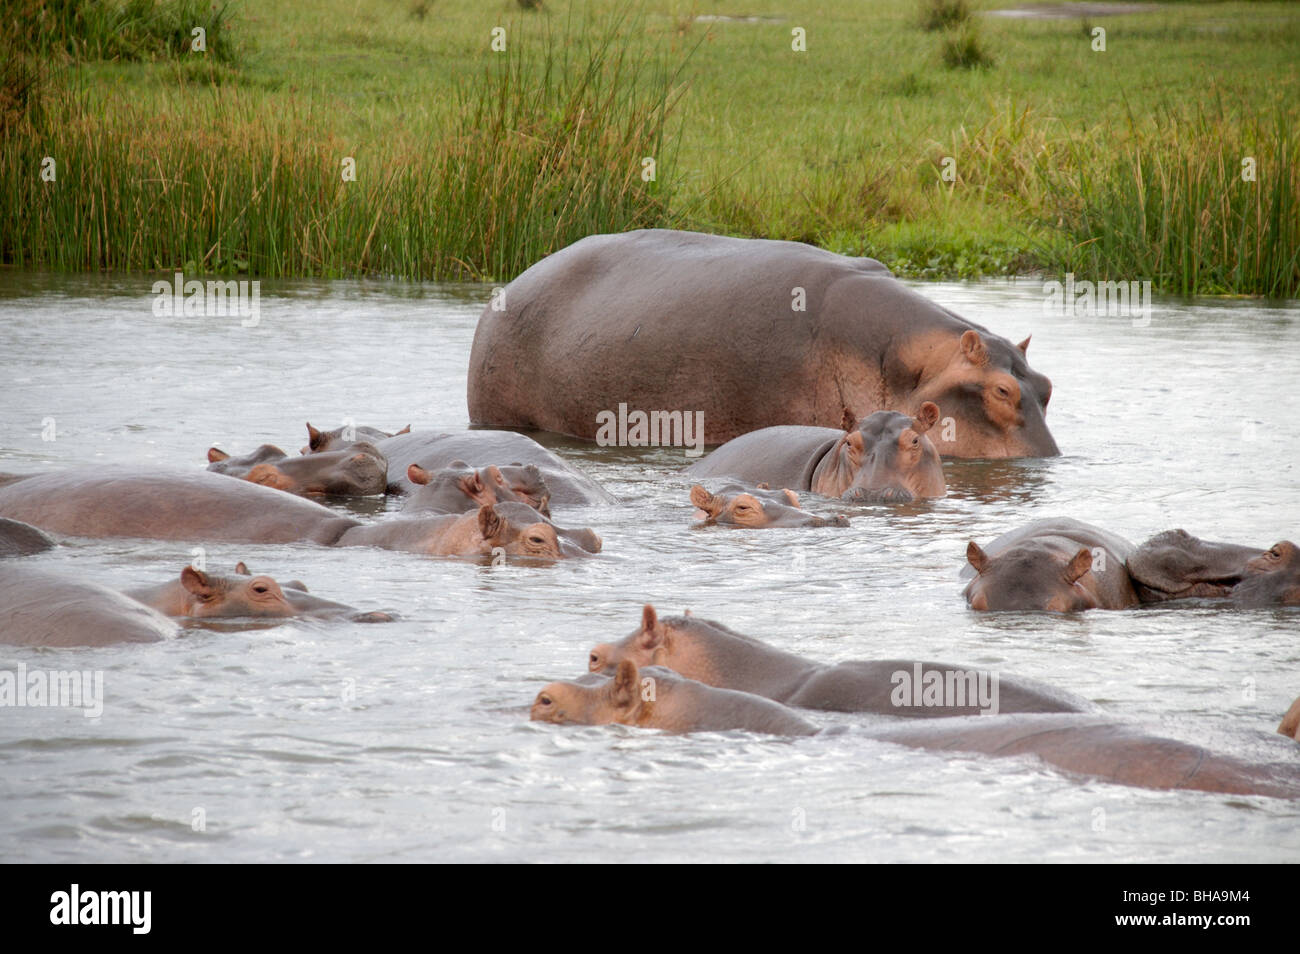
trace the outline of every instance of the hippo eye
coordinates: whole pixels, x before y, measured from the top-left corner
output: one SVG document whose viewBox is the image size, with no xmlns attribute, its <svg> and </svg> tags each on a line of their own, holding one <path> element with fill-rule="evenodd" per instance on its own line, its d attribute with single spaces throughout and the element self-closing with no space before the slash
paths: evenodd
<svg viewBox="0 0 1300 954">
<path fill-rule="evenodd" d="M 598 654 L 594 652 L 590 654 L 589 661 L 590 665 L 599 665 L 600 661 Z"/>
<path fill-rule="evenodd" d="M 1005 387 L 1000 385 L 995 388 L 996 395 L 1003 399 L 1010 400 L 1010 391 Z"/>
<path fill-rule="evenodd" d="M 546 541 L 543 537 L 537 535 L 533 535 L 529 537 L 529 542 L 536 545 L 544 545 Z"/>
<path fill-rule="evenodd" d="M 258 594 L 265 594 L 269 592 L 269 587 L 262 584 L 258 584 L 253 587 L 254 592 Z"/>
<path fill-rule="evenodd" d="M 552 700 L 547 695 L 541 695 L 538 699 L 538 704 L 545 706 L 549 706 L 553 704 Z"/>
<path fill-rule="evenodd" d="M 911 445 L 915 447 L 919 445 L 919 436 L 914 436 L 911 441 Z"/>
</svg>

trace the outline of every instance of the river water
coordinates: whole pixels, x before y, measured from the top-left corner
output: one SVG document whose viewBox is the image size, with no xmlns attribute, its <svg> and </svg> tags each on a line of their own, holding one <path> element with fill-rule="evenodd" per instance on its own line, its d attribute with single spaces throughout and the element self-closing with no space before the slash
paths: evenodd
<svg viewBox="0 0 1300 954">
<path fill-rule="evenodd" d="M 0 648 L 0 668 L 103 670 L 106 701 L 99 719 L 68 708 L 0 708 L 0 857 L 7 861 L 781 861 L 1294 861 L 1300 858 L 1300 802 L 1135 789 L 1065 776 L 1033 761 L 916 752 L 867 739 L 854 730 L 874 717 L 812 714 L 849 731 L 796 741 L 733 733 L 675 736 L 620 727 L 561 727 L 529 723 L 526 709 L 543 683 L 583 672 L 588 647 L 636 629 L 644 602 L 669 615 L 687 609 L 811 658 L 930 658 L 1035 677 L 1088 697 L 1117 718 L 1248 758 L 1300 761 L 1300 751 L 1273 731 L 1300 687 L 1297 611 L 1198 606 L 1057 616 L 970 613 L 960 594 L 965 545 L 1042 516 L 1074 515 L 1139 541 L 1166 527 L 1261 546 L 1300 535 L 1296 461 L 1300 437 L 1300 304 L 1156 300 L 1149 322 L 1045 312 L 1041 282 L 918 285 L 921 292 L 1013 340 L 1033 332 L 1030 361 L 1056 384 L 1048 419 L 1064 456 L 1027 463 L 948 463 L 949 497 L 912 507 L 854 507 L 849 530 L 692 531 L 681 449 L 623 450 L 548 440 L 624 500 L 618 507 L 556 510 L 557 523 L 594 527 L 606 541 L 601 557 L 551 566 L 489 566 L 375 550 L 209 545 L 210 567 L 246 560 L 255 571 L 305 580 L 315 594 L 401 616 L 391 625 L 290 622 L 259 629 L 193 629 L 165 644 L 62 651 Z M 339 282 L 263 282 L 257 326 L 233 318 L 155 317 L 148 277 L 51 276 L 0 272 L 0 471 L 39 471 L 114 463 L 202 468 L 211 443 L 240 454 L 266 441 L 296 452 L 305 423 L 452 429 L 466 426 L 465 366 L 485 287 Z M 118 588 L 164 581 L 190 560 L 192 543 L 72 540 L 33 563 Z"/>
</svg>

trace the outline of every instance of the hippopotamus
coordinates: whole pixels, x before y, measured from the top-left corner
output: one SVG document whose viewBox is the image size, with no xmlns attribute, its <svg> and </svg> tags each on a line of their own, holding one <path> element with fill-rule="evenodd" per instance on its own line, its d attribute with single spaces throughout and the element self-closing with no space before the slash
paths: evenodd
<svg viewBox="0 0 1300 954">
<path fill-rule="evenodd" d="M 773 647 L 718 623 L 689 615 L 660 619 L 652 605 L 644 606 L 640 628 L 618 642 L 601 644 L 589 651 L 588 670 L 602 673 L 629 659 L 641 666 L 661 665 L 707 685 L 753 693 L 793 707 L 846 712 L 867 712 L 921 718 L 930 718 L 999 713 L 1088 712 L 1096 708 L 1082 698 L 1021 677 L 968 670 L 946 663 L 899 660 L 850 661 L 832 665 L 813 661 Z M 952 693 L 935 692 L 927 696 L 925 686 L 952 687 Z"/>
<path fill-rule="evenodd" d="M 971 608 L 980 611 L 1019 610 L 1040 610 L 1064 613 L 1098 608 L 1120 609 L 1138 606 L 1139 599 L 1124 563 L 1135 549 L 1129 541 L 1102 529 L 1070 518 L 1042 519 L 1000 536 L 983 550 L 974 540 L 967 546 L 968 567 L 963 570 L 964 577 L 972 577 L 963 592 Z"/>
<path fill-rule="evenodd" d="M 376 443 L 387 438 L 409 433 L 411 429 L 409 424 L 402 429 L 392 433 L 366 426 L 343 426 L 330 431 L 320 431 L 307 422 L 309 441 L 307 445 L 300 449 L 300 453 L 304 455 L 344 449 L 358 442 Z"/>
<path fill-rule="evenodd" d="M 1285 714 L 1277 730 L 1278 733 L 1300 742 L 1300 698 L 1297 698 Z"/>
<path fill-rule="evenodd" d="M 22 646 L 63 647 L 96 647 L 116 644 L 157 642 L 178 635 L 179 629 L 175 623 L 155 610 L 112 589 L 65 575 L 34 569 L 25 562 L 0 561 L 0 643 Z"/>
<path fill-rule="evenodd" d="M 437 556 L 493 556 L 499 551 L 506 555 L 548 560 L 586 556 L 600 551 L 601 539 L 590 530 L 562 531 L 525 504 L 510 502 L 483 506 L 474 511 L 458 515 L 448 514 L 408 518 L 398 517 L 350 529 L 339 539 L 337 546 L 374 546 Z"/>
<path fill-rule="evenodd" d="M 499 467 L 492 465 L 476 470 L 463 461 L 457 460 L 437 472 L 430 472 L 416 464 L 411 464 L 407 470 L 408 480 L 417 487 L 402 506 L 402 513 L 462 513 L 486 504 L 515 501 L 527 504 L 549 518 L 549 490 L 535 465 Z"/>
<path fill-rule="evenodd" d="M 864 727 L 861 734 L 873 739 L 920 749 L 983 754 L 994 757 L 1033 756 L 1064 772 L 1124 785 L 1156 789 L 1186 789 L 1220 793 L 1300 798 L 1300 762 L 1257 763 L 1226 756 L 1183 742 L 1154 736 L 1139 728 L 1080 713 L 1033 713 L 990 718 L 972 716 L 920 723 L 914 721 Z M 588 725 L 615 723 L 678 733 L 737 730 L 792 736 L 815 735 L 818 728 L 781 704 L 754 694 L 704 685 L 659 665 L 642 668 L 625 658 L 612 671 L 549 684 L 537 696 L 529 712 L 532 721 Z"/>
<path fill-rule="evenodd" d="M 531 720 L 565 724 L 596 725 L 614 723 L 679 733 L 740 730 L 758 733 L 795 736 L 816 734 L 818 728 L 782 705 L 752 694 L 715 688 L 685 678 L 665 667 L 651 666 L 640 669 L 633 661 L 624 659 L 611 675 L 589 674 L 572 681 L 552 682 L 539 692 L 530 710 Z"/>
<path fill-rule="evenodd" d="M 359 622 L 383 622 L 392 620 L 392 616 L 382 612 L 363 612 L 349 606 L 309 594 L 301 584 L 282 586 L 271 576 L 249 574 L 245 565 L 241 562 L 232 576 L 218 575 L 187 566 L 170 582 L 126 590 L 125 594 L 168 616 L 206 619 L 241 617 L 272 618 L 305 617 L 320 619 L 344 618 Z"/>
<path fill-rule="evenodd" d="M 802 509 L 797 494 L 788 489 L 773 491 L 767 488 L 748 488 L 733 484 L 726 485 L 713 494 L 697 483 L 690 490 L 690 500 L 697 509 L 698 527 L 718 525 L 745 528 L 795 528 L 844 527 L 849 526 L 849 519 L 842 514 L 832 518 L 816 516 Z"/>
<path fill-rule="evenodd" d="M 845 408 L 840 430 L 807 426 L 781 426 L 765 428 L 731 440 L 686 470 L 692 476 L 726 476 L 863 502 L 903 502 L 946 495 L 946 487 L 939 455 L 927 434 L 939 417 L 939 407 L 931 402 L 923 402 L 915 418 L 893 411 L 880 411 L 858 421 L 852 410 Z"/>
<path fill-rule="evenodd" d="M 358 441 L 344 449 L 291 458 L 272 445 L 262 445 L 253 453 L 240 458 L 234 458 L 214 447 L 208 450 L 209 470 L 241 478 L 253 483 L 304 496 L 338 495 L 343 496 L 367 496 L 384 494 L 387 488 L 387 462 L 383 455 L 373 444 Z"/>
<path fill-rule="evenodd" d="M 1145 542 L 1128 556 L 1127 568 L 1136 585 L 1139 598 L 1145 603 L 1192 597 L 1229 597 L 1241 606 L 1300 605 L 1300 550 L 1291 541 L 1282 541 L 1267 550 L 1233 544 L 1204 541 L 1179 528 L 1160 533 Z"/>
<path fill-rule="evenodd" d="M 437 555 L 489 555 L 498 547 L 508 555 L 566 557 L 582 547 L 559 544 L 555 528 L 544 522 L 537 528 L 535 511 L 519 503 L 499 504 L 465 515 L 398 518 L 367 525 L 303 498 L 208 472 L 111 469 L 44 474 L 0 488 L 0 514 L 58 533 L 87 537 L 137 537 L 154 539 L 254 543 L 314 543 L 330 546 L 372 546 Z M 516 510 L 511 520 L 497 512 L 497 507 L 525 508 L 529 516 L 521 521 Z"/>
<path fill-rule="evenodd" d="M 19 521 L 7 519 L 0 519 L 0 558 L 32 555 L 50 549 L 55 545 L 53 539 L 37 528 Z"/>
<path fill-rule="evenodd" d="M 590 478 L 530 438 L 512 431 L 472 430 L 458 433 L 432 432 L 405 432 L 377 441 L 376 445 L 388 460 L 389 493 L 412 493 L 418 486 L 409 479 L 409 466 L 414 464 L 431 473 L 459 462 L 478 467 L 496 464 L 518 494 L 525 495 L 533 476 L 526 465 L 534 465 L 550 490 L 552 503 L 576 506 L 613 503 L 616 499 Z M 336 441 L 328 445 L 337 449 L 342 446 Z"/>
<path fill-rule="evenodd" d="M 703 443 L 719 444 L 760 428 L 788 424 L 835 428 L 846 404 L 863 413 L 892 409 L 915 416 L 925 401 L 936 402 L 949 416 L 936 443 L 941 454 L 956 457 L 1043 457 L 1060 453 L 1044 419 L 1052 383 L 1026 363 L 1028 338 L 1016 345 L 899 283 L 877 260 L 845 257 L 800 243 L 736 238 L 667 230 L 643 230 L 590 236 L 539 261 L 495 295 L 480 317 L 471 350 L 467 394 L 471 423 L 482 426 L 533 428 L 594 440 L 619 405 L 644 413 L 676 411 L 703 424 Z"/>
<path fill-rule="evenodd" d="M 1256 763 L 1221 754 L 1185 742 L 1154 736 L 1142 728 L 1084 715 L 1033 714 L 1008 716 L 994 719 L 979 717 L 871 728 L 868 733 L 877 740 L 945 752 L 967 752 L 999 757 L 1030 755 L 1070 774 L 1097 778 L 1112 783 L 1154 789 L 1186 789 L 1220 793 L 1300 798 L 1300 762 Z"/>
</svg>

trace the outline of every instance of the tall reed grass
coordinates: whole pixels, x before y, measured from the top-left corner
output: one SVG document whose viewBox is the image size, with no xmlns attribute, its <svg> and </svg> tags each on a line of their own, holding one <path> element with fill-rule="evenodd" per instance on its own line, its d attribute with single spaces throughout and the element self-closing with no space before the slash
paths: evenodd
<svg viewBox="0 0 1300 954">
<path fill-rule="evenodd" d="M 1300 137 L 1294 112 L 1283 104 L 1235 118 L 1220 103 L 1214 111 L 1163 110 L 1153 130 L 1131 123 L 1129 140 L 1116 151 L 1101 155 L 1072 142 L 1072 161 L 1061 165 L 1053 185 L 1057 213 L 1075 241 L 1053 264 L 1060 269 L 1107 279 L 1150 279 L 1158 290 L 1180 293 L 1230 293 L 1285 297 L 1300 296 Z"/>
<path fill-rule="evenodd" d="M 89 90 L 66 85 L 49 91 L 43 109 L 0 140 L 0 261 L 25 266 L 75 269 L 241 271 L 270 276 L 383 274 L 419 279 L 505 279 L 547 254 L 591 233 L 669 224 L 674 163 L 671 115 L 680 95 L 677 68 L 661 60 L 627 54 L 614 25 L 568 44 L 548 35 L 539 56 L 504 53 L 479 82 L 462 87 L 450 125 L 407 127 L 385 141 L 350 142 L 332 132 L 328 107 L 291 98 L 271 112 L 261 96 L 214 85 L 198 113 L 192 92 L 167 109 L 99 98 Z M 39 172 L 47 155 L 55 161 L 56 181 L 44 181 Z M 344 157 L 355 162 L 356 181 L 343 181 Z M 654 178 L 645 175 L 647 157 L 654 160 Z"/>
</svg>

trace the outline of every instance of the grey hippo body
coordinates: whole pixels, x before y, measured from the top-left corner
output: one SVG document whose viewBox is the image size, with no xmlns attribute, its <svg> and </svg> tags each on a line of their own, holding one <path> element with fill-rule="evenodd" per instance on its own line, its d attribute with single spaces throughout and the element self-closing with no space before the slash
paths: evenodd
<svg viewBox="0 0 1300 954">
<path fill-rule="evenodd" d="M 180 631 L 175 623 L 156 611 L 127 596 L 103 586 L 35 568 L 22 562 L 0 561 L 0 644 L 35 647 L 95 647 L 126 643 L 149 643 L 171 638 Z"/>
<path fill-rule="evenodd" d="M 543 429 L 595 440 L 601 418 L 625 403 L 632 410 L 702 412 L 705 443 L 719 444 L 760 428 L 789 424 L 835 428 L 847 406 L 862 414 L 891 409 L 914 416 L 924 401 L 936 402 L 953 421 L 935 444 L 944 456 L 975 457 L 1049 456 L 1060 453 L 1044 421 L 1051 383 L 1025 361 L 1028 338 L 1018 346 L 905 287 L 876 260 L 844 257 L 799 243 L 738 239 L 665 229 L 588 237 L 540 261 L 509 284 L 479 318 L 470 359 L 467 402 L 474 425 Z"/>
</svg>

